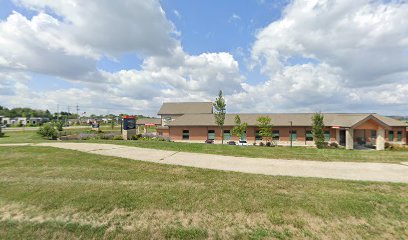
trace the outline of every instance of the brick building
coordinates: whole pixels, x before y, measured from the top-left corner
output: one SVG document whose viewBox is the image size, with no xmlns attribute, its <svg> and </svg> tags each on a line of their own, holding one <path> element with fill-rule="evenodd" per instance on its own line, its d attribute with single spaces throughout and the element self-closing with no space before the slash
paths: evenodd
<svg viewBox="0 0 408 240">
<path fill-rule="evenodd" d="M 268 116 L 272 119 L 273 129 L 273 139 L 280 145 L 288 145 L 292 140 L 292 144 L 296 146 L 303 146 L 314 145 L 312 130 L 312 120 L 313 113 L 299 113 L 251 114 L 243 113 L 226 115 L 224 128 L 222 133 L 214 121 L 212 103 L 207 103 L 164 103 L 161 108 L 158 114 L 161 116 L 162 126 L 157 129 L 159 135 L 167 136 L 176 141 L 203 142 L 208 139 L 214 140 L 220 143 L 222 134 L 224 134 L 224 140 L 239 140 L 237 136 L 232 136 L 232 129 L 234 126 L 234 119 L 236 115 L 240 116 L 242 122 L 248 123 L 248 127 L 246 133 L 240 138 L 247 140 L 249 143 L 262 141 L 259 131 L 257 119 L 261 116 Z M 407 144 L 407 123 L 377 114 L 366 113 L 362 114 L 358 113 L 323 113 L 325 129 L 324 135 L 327 142 L 335 142 L 346 147 L 348 149 L 352 149 L 357 146 L 374 146 L 379 150 L 384 149 L 384 143 L 388 142 L 396 144 Z"/>
</svg>

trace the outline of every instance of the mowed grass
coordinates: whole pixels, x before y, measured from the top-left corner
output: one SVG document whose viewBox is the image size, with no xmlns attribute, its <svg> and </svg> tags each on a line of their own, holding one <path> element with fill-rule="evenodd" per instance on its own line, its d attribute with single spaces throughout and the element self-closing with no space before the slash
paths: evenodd
<svg viewBox="0 0 408 240">
<path fill-rule="evenodd" d="M 189 152 L 215 154 L 231 156 L 238 156 L 260 158 L 291 159 L 307 160 L 328 161 L 366 162 L 374 162 L 397 163 L 408 161 L 408 151 L 378 151 L 334 149 L 322 149 L 299 147 L 272 147 L 246 146 L 236 146 L 216 144 L 187 143 L 173 142 L 145 141 L 123 141 L 101 140 L 92 140 L 92 142 L 107 143 L 147 148 L 185 152 Z"/>
<path fill-rule="evenodd" d="M 278 177 L 225 172 L 149 163 L 82 153 L 75 151 L 41 147 L 0 147 L 0 239 L 191 239 L 344 239 L 408 239 L 408 184 L 375 183 L 306 178 Z"/>
<path fill-rule="evenodd" d="M 83 140 L 78 142 L 89 142 L 115 144 L 138 147 L 156 149 L 186 152 L 216 154 L 230 156 L 236 156 L 260 158 L 291 159 L 325 161 L 369 162 L 399 163 L 408 161 L 408 151 L 378 151 L 334 149 L 320 149 L 300 147 L 283 147 L 235 146 L 215 144 L 188 143 L 172 142 L 146 141 L 139 140 L 135 141 L 107 140 Z M 41 138 L 35 131 L 25 131 L 21 132 L 5 132 L 6 136 L 0 139 L 0 144 L 9 143 L 35 143 L 49 141 Z M 65 131 L 69 134 L 74 134 L 82 132 L 86 132 L 86 129 L 73 129 Z M 113 130 L 105 126 L 103 132 L 116 132 L 121 130 L 117 127 Z"/>
</svg>

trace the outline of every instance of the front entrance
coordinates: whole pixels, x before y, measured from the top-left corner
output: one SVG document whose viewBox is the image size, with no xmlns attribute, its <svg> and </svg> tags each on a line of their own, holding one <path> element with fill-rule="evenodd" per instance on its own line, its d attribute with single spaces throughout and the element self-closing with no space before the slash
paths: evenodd
<svg viewBox="0 0 408 240">
<path fill-rule="evenodd" d="M 340 140 L 339 138 L 339 143 L 341 146 L 345 146 L 346 142 L 346 130 L 339 130 Z"/>
</svg>

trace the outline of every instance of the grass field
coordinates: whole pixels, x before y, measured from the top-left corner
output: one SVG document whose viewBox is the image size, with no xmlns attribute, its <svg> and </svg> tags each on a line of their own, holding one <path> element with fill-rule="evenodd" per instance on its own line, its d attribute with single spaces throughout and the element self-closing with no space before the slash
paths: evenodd
<svg viewBox="0 0 408 240">
<path fill-rule="evenodd" d="M 176 151 L 215 154 L 234 156 L 238 156 L 262 158 L 293 159 L 307 160 L 330 161 L 370 162 L 376 162 L 397 163 L 405 161 L 408 161 L 408 151 L 369 151 L 337 149 L 321 149 L 298 147 L 288 148 L 290 147 L 270 147 L 248 146 L 247 147 L 213 144 L 189 143 L 170 142 L 148 141 L 123 141 L 101 140 L 93 140 L 90 142 L 106 143 L 110 143 L 131 146 Z"/>
<path fill-rule="evenodd" d="M 319 149 L 299 147 L 265 147 L 251 146 L 245 147 L 224 145 L 212 144 L 184 143 L 170 142 L 146 141 L 125 141 L 103 140 L 87 140 L 83 142 L 108 143 L 147 148 L 186 152 L 207 153 L 234 156 L 254 157 L 263 158 L 292 159 L 327 161 L 339 161 L 362 162 L 377 162 L 396 163 L 408 161 L 408 151 L 365 151 L 337 149 Z M 35 131 L 27 131 L 23 132 L 7 132 L 6 137 L 0 138 L 0 144 L 5 143 L 24 143 L 28 142 L 32 143 L 48 141 L 38 136 Z M 78 129 L 76 130 L 66 130 L 72 134 L 87 131 Z M 103 131 L 108 132 L 113 130 L 106 128 Z M 112 131 L 119 131 L 117 128 Z"/>
<path fill-rule="evenodd" d="M 76 238 L 95 239 L 224 239 L 228 238 L 243 239 L 321 239 L 408 239 L 408 184 L 400 184 L 360 182 L 305 178 L 279 177 L 245 174 L 163 165 L 95 155 L 74 151 L 40 147 L 0 147 L 0 239 L 72 239 Z"/>
</svg>

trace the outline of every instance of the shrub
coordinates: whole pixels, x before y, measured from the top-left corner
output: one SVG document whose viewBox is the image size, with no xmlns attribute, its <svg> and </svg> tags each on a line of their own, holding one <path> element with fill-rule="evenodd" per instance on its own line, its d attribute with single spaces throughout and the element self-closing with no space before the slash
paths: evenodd
<svg viewBox="0 0 408 240">
<path fill-rule="evenodd" d="M 393 147 L 392 144 L 388 143 L 390 142 L 385 142 L 384 146 L 385 144 L 385 149 L 390 149 L 390 151 Z"/>
<path fill-rule="evenodd" d="M 56 139 L 58 135 L 58 134 L 53 124 L 51 123 L 46 123 L 48 124 L 44 124 L 41 128 L 40 126 L 39 130 L 36 132 L 44 138 L 49 139 Z"/>
<path fill-rule="evenodd" d="M 266 145 L 267 147 L 271 147 L 272 146 L 271 142 L 267 142 Z"/>
<path fill-rule="evenodd" d="M 123 137 L 120 135 L 116 135 L 118 136 L 114 136 L 113 139 L 114 140 L 123 140 Z"/>
<path fill-rule="evenodd" d="M 131 138 L 131 140 L 138 140 L 143 137 L 142 136 L 141 134 L 136 134 L 138 135 L 133 135 Z"/>
<path fill-rule="evenodd" d="M 260 142 L 259 146 L 263 146 L 266 145 L 262 142 Z"/>
<path fill-rule="evenodd" d="M 255 142 L 253 142 L 253 146 L 256 146 L 258 144 Z"/>
<path fill-rule="evenodd" d="M 338 144 L 336 142 L 332 142 L 328 145 L 332 148 L 338 148 Z"/>
<path fill-rule="evenodd" d="M 4 136 L 5 134 L 1 132 L 0 133 L 0 138 Z"/>
</svg>

